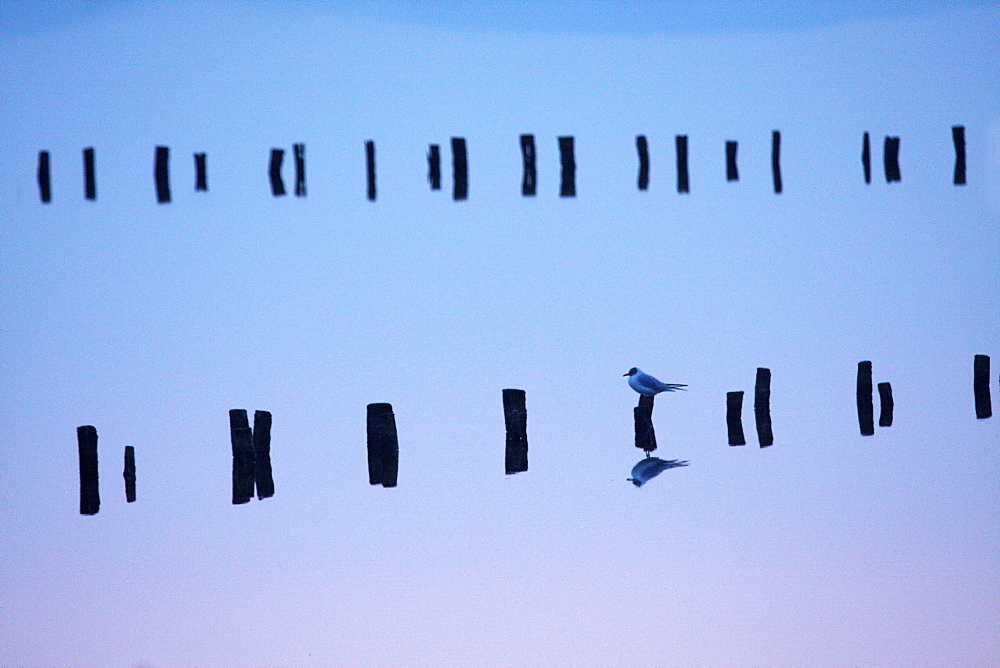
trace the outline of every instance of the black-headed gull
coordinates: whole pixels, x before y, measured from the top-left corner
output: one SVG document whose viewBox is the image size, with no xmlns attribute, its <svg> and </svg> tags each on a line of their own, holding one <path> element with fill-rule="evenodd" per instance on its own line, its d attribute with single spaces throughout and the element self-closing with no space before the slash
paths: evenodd
<svg viewBox="0 0 1000 668">
<path fill-rule="evenodd" d="M 686 388 L 686 384 L 664 383 L 633 366 L 624 376 L 629 376 L 628 383 L 631 388 L 642 395 L 651 396 L 666 391 L 671 392 L 677 390 Z"/>
</svg>

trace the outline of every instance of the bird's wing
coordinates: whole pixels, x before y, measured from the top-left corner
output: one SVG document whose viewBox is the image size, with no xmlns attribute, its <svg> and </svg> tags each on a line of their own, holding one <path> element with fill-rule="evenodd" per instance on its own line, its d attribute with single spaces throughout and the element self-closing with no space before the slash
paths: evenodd
<svg viewBox="0 0 1000 668">
<path fill-rule="evenodd" d="M 682 390 L 687 387 L 686 384 L 664 383 L 654 378 L 650 378 L 655 388 L 659 391 L 669 391 Z"/>
</svg>

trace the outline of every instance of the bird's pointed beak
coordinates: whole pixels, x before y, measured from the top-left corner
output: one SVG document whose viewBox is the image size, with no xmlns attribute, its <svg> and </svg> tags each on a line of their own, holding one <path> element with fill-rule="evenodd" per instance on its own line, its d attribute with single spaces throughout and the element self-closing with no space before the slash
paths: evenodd
<svg viewBox="0 0 1000 668">
<path fill-rule="evenodd" d="M 629 376 L 630 374 L 626 372 L 626 373 L 622 375 L 624 376 Z"/>
</svg>

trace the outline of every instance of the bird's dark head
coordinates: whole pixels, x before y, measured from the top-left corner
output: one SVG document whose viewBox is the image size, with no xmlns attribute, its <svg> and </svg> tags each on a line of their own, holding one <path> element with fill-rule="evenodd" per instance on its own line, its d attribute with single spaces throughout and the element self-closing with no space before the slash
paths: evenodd
<svg viewBox="0 0 1000 668">
<path fill-rule="evenodd" d="M 627 480 L 633 483 L 636 487 L 640 487 L 643 485 L 643 481 L 638 479 L 632 478 L 628 478 Z"/>
<path fill-rule="evenodd" d="M 638 373 L 638 369 L 636 367 L 632 367 L 626 374 L 622 374 L 625 376 L 632 376 Z"/>
</svg>

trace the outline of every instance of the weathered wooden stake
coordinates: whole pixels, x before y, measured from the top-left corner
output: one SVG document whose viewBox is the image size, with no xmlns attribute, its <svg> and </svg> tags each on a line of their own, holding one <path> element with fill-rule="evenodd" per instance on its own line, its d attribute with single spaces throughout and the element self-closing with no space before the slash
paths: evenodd
<svg viewBox="0 0 1000 668">
<path fill-rule="evenodd" d="M 861 435 L 866 436 L 874 435 L 873 383 L 872 378 L 872 361 L 863 361 L 858 363 L 856 393 L 856 397 L 859 426 Z"/>
<path fill-rule="evenodd" d="M 731 446 L 741 446 L 746 445 L 745 437 L 742 424 L 742 408 L 744 392 L 740 391 L 728 392 L 726 396 L 727 402 L 727 412 L 726 416 L 728 436 L 728 444 Z"/>
<path fill-rule="evenodd" d="M 687 135 L 675 135 L 677 173 L 677 189 L 678 193 L 689 193 L 688 156 L 688 139 Z"/>
<path fill-rule="evenodd" d="M 295 195 L 299 197 L 306 196 L 305 158 L 305 147 L 303 143 L 294 143 L 293 150 L 295 162 L 296 180 Z"/>
<path fill-rule="evenodd" d="M 990 357 L 986 355 L 975 355 L 974 362 L 974 390 L 976 415 L 977 419 L 985 419 L 992 417 L 992 412 L 990 386 Z"/>
<path fill-rule="evenodd" d="M 645 135 L 637 135 L 636 140 L 639 161 L 638 182 L 638 190 L 643 191 L 648 190 L 649 178 L 649 156 L 647 139 Z"/>
<path fill-rule="evenodd" d="M 375 144 L 373 140 L 368 140 L 365 142 L 366 162 L 367 190 L 367 199 L 375 202 L 377 193 L 376 190 L 376 173 L 375 150 Z"/>
<path fill-rule="evenodd" d="M 96 191 L 95 158 L 94 149 L 91 147 L 83 150 L 84 173 L 85 189 L 85 198 L 89 200 L 96 200 L 97 196 Z"/>
<path fill-rule="evenodd" d="M 561 174 L 560 197 L 576 197 L 575 179 L 576 167 L 574 152 L 574 136 L 563 136 L 558 138 L 561 167 Z"/>
<path fill-rule="evenodd" d="M 231 442 L 233 458 L 232 479 L 232 504 L 243 504 L 249 502 L 254 495 L 255 479 L 255 457 L 252 431 L 249 426 L 247 411 L 242 409 L 231 409 L 229 413 L 231 433 Z"/>
<path fill-rule="evenodd" d="M 783 188 L 780 164 L 780 152 L 781 136 L 779 131 L 775 130 L 772 133 L 772 169 L 774 192 L 778 194 L 782 193 Z"/>
<path fill-rule="evenodd" d="M 284 150 L 279 148 L 271 148 L 269 167 L 269 178 L 273 196 L 277 197 L 286 195 L 286 193 L 281 172 L 284 154 Z"/>
<path fill-rule="evenodd" d="M 654 405 L 654 395 L 640 395 L 638 407 L 634 407 L 635 446 L 647 453 L 651 452 L 657 449 L 655 433 L 651 417 Z"/>
<path fill-rule="evenodd" d="M 123 474 L 125 485 L 126 499 L 129 504 L 136 501 L 136 474 L 134 450 L 134 446 L 126 446 L 124 454 L 124 469 Z"/>
<path fill-rule="evenodd" d="M 195 191 L 208 191 L 207 180 L 207 176 L 206 153 L 193 153 L 194 157 L 196 176 Z"/>
<path fill-rule="evenodd" d="M 756 374 L 754 411 L 759 445 L 761 448 L 773 445 L 773 437 L 770 413 L 770 389 L 771 371 L 766 368 L 758 368 Z"/>
<path fill-rule="evenodd" d="M 503 389 L 502 394 L 506 433 L 505 464 L 505 471 L 507 475 L 528 471 L 528 445 L 526 429 L 526 394 L 524 390 L 514 389 Z"/>
<path fill-rule="evenodd" d="M 898 158 L 900 147 L 900 137 L 894 137 L 886 136 L 884 144 L 884 165 L 886 181 L 888 183 L 897 182 L 901 181 L 901 175 Z"/>
<path fill-rule="evenodd" d="M 50 155 L 48 151 L 40 151 L 38 161 L 37 177 L 41 202 L 46 203 L 51 203 Z"/>
<path fill-rule="evenodd" d="M 427 157 L 428 161 L 428 179 L 432 190 L 441 190 L 440 146 L 436 144 L 430 144 Z"/>
<path fill-rule="evenodd" d="M 871 160 L 870 137 L 869 132 L 864 132 L 863 139 L 862 157 L 861 155 L 865 184 L 871 184 Z"/>
<path fill-rule="evenodd" d="M 393 487 L 397 486 L 398 462 L 398 440 L 395 422 L 391 404 L 385 403 L 376 403 L 367 405 L 367 442 L 369 473 L 369 481 L 371 485 L 380 484 L 384 487 Z"/>
<path fill-rule="evenodd" d="M 877 387 L 880 398 L 880 406 L 879 427 L 891 427 L 893 420 L 893 414 L 894 404 L 892 395 L 891 384 L 887 382 L 878 383 Z"/>
<path fill-rule="evenodd" d="M 100 506 L 97 445 L 98 439 L 96 428 L 92 426 L 81 426 L 77 428 L 78 445 L 80 492 L 80 515 L 94 515 L 98 513 Z"/>
<path fill-rule="evenodd" d="M 522 197 L 536 196 L 537 186 L 536 155 L 534 137 L 532 134 L 522 134 L 520 137 L 520 145 L 521 149 L 523 166 L 522 187 Z"/>
<path fill-rule="evenodd" d="M 953 181 L 954 185 L 966 185 L 966 157 L 965 130 L 964 126 L 952 126 L 953 141 L 956 155 Z"/>
<path fill-rule="evenodd" d="M 453 165 L 453 201 L 467 200 L 468 196 L 468 168 L 466 142 L 464 138 L 458 137 L 452 137 L 451 142 Z"/>
<path fill-rule="evenodd" d="M 255 481 L 258 499 L 268 498 L 274 496 L 274 486 L 270 456 L 270 433 L 272 421 L 271 412 L 257 410 L 254 415 L 254 423 L 252 432 L 255 460 Z"/>
<path fill-rule="evenodd" d="M 169 183 L 169 147 L 163 146 L 157 146 L 155 149 L 155 158 L 154 177 L 156 186 L 157 198 L 157 202 L 161 204 L 171 202 L 171 193 Z"/>
<path fill-rule="evenodd" d="M 734 141 L 726 141 L 726 177 L 728 182 L 737 181 L 739 180 L 737 161 L 738 142 Z"/>
</svg>

